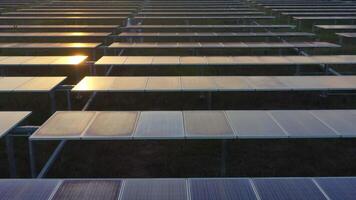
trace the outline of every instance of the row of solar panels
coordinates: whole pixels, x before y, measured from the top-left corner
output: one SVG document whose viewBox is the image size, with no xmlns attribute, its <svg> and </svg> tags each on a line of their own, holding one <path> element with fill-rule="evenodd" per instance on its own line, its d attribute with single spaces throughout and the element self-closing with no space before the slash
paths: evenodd
<svg viewBox="0 0 356 200">
<path fill-rule="evenodd" d="M 234 65 L 303 65 L 334 64 L 356 64 L 356 57 L 352 55 L 322 55 L 318 56 L 104 56 L 94 63 L 97 65 L 164 65 L 182 65 L 180 66 L 189 65 Z"/>
<path fill-rule="evenodd" d="M 323 64 L 330 65 L 332 64 L 349 65 L 356 63 L 356 57 L 352 55 L 332 55 L 328 56 L 324 55 L 322 56 L 104 56 L 97 61 L 96 61 L 95 65 L 121 65 L 119 66 L 128 65 L 181 65 L 186 66 L 197 65 L 314 65 Z M 38 66 L 63 65 L 77 65 L 82 63 L 86 60 L 87 56 L 0 56 L 0 65 L 5 66 L 38 65 Z"/>
<path fill-rule="evenodd" d="M 166 92 L 197 92 L 240 91 L 248 91 L 252 92 L 257 91 L 316 91 L 335 90 L 339 91 L 346 90 L 356 90 L 355 84 L 356 80 L 356 76 L 194 76 L 144 77 L 140 76 L 136 77 L 114 76 L 109 77 L 101 76 L 85 77 L 71 90 L 75 92 Z M 50 92 L 62 82 L 64 81 L 66 77 L 53 76 L 49 77 L 16 77 L 0 77 L 0 92 Z"/>
<path fill-rule="evenodd" d="M 30 32 L 34 31 L 41 32 L 41 31 L 48 32 L 54 31 L 55 32 L 107 32 L 112 32 L 117 30 L 119 26 L 117 25 L 0 25 L 0 30 L 3 32 L 11 31 L 16 32 Z"/>
<path fill-rule="evenodd" d="M 102 76 L 92 76 L 83 78 L 71 91 L 80 92 L 163 92 L 192 92 L 207 91 L 211 92 L 234 91 L 306 91 L 331 90 L 356 90 L 356 76 L 160 76 L 156 77 L 138 76 L 133 77 L 121 76 L 112 76 L 108 77 Z"/>
<path fill-rule="evenodd" d="M 211 42 L 207 43 L 201 42 L 189 42 L 167 43 L 126 43 L 120 42 L 118 43 L 113 43 L 107 48 L 153 48 L 157 49 L 162 48 L 170 48 L 174 49 L 187 48 L 333 48 L 340 47 L 340 45 L 330 43 L 326 42 L 221 42 Z M 94 49 L 98 47 L 101 43 L 86 43 L 82 42 L 76 43 L 71 43 L 65 42 L 67 43 L 0 43 L 0 48 L 7 49 L 37 48 L 41 49 L 62 48 L 81 48 Z"/>
<path fill-rule="evenodd" d="M 156 42 L 150 43 L 152 42 L 143 42 L 139 43 L 131 42 L 132 43 L 124 42 L 116 42 L 111 44 L 108 48 L 154 48 L 154 49 L 165 48 L 181 49 L 182 48 L 335 48 L 341 46 L 336 44 L 325 42 L 175 42 L 169 43 L 165 42 L 165 43 Z"/>
<path fill-rule="evenodd" d="M 13 200 L 17 199 L 28 200 L 36 199 L 37 200 L 58 200 L 63 199 L 67 200 L 88 199 L 123 200 L 136 200 L 140 199 L 151 200 L 212 200 L 216 199 L 233 200 L 284 200 L 288 199 L 331 200 L 354 200 L 356 188 L 356 179 L 353 177 L 327 177 L 323 178 L 218 178 L 203 178 L 181 179 L 43 179 L 39 180 L 31 179 L 0 180 L 0 199 Z"/>
<path fill-rule="evenodd" d="M 131 32 L 123 32 L 118 35 L 118 37 L 122 38 L 123 37 L 264 37 L 271 36 L 269 37 L 288 36 L 293 37 L 300 36 L 314 36 L 316 35 L 312 33 L 298 32 L 245 32 L 215 32 L 217 33 L 211 32 L 178 32 L 174 33 L 164 32 L 156 32 L 158 33 L 146 32 L 139 33 Z"/>
<path fill-rule="evenodd" d="M 76 16 L 104 16 L 109 15 L 116 16 L 120 15 L 121 16 L 126 16 L 131 14 L 131 12 L 5 12 L 7 13 L 2 13 L 3 16 L 65 16 L 69 15 Z M 242 11 L 240 12 L 200 12 L 202 13 L 190 12 L 181 13 L 175 12 L 171 13 L 161 12 L 141 12 L 136 16 L 142 16 L 169 15 L 183 15 L 187 16 L 192 15 L 200 15 L 198 14 L 209 16 L 222 15 L 220 16 L 230 15 L 228 16 L 243 15 L 255 15 L 264 14 L 264 12 L 252 11 Z"/>
<path fill-rule="evenodd" d="M 40 127 L 30 138 L 32 140 L 99 140 L 103 139 L 112 140 L 128 140 L 133 139 L 137 140 L 156 139 L 162 140 L 167 139 L 244 139 L 295 138 L 323 138 L 356 137 L 356 111 L 352 110 L 290 110 L 279 111 L 275 110 L 267 111 L 242 111 L 230 110 L 228 111 L 116 111 L 103 112 L 87 111 L 67 111 L 57 112 Z"/>
<path fill-rule="evenodd" d="M 335 2 L 331 3 L 326 1 L 324 2 L 316 2 L 312 4 L 309 2 L 303 2 L 295 3 L 289 2 L 285 3 L 281 2 L 278 2 L 271 4 L 264 2 L 258 4 L 258 5 L 268 9 L 270 9 L 274 12 L 280 13 L 283 16 L 289 17 L 292 19 L 299 21 L 300 27 L 304 21 L 310 21 L 314 23 L 318 22 L 324 24 L 328 24 L 332 25 L 331 21 L 339 21 L 346 22 L 348 25 L 350 21 L 355 20 L 355 4 L 352 2 L 343 2 L 337 3 Z"/>
</svg>

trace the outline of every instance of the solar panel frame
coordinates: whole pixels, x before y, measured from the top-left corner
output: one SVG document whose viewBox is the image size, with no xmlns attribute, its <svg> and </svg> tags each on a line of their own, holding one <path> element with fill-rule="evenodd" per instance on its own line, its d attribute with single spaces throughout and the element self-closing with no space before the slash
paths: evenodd
<svg viewBox="0 0 356 200">
<path fill-rule="evenodd" d="M 145 90 L 147 92 L 152 92 L 156 91 L 160 92 L 181 91 L 182 89 L 180 78 L 181 77 L 173 76 L 156 76 L 154 77 L 149 77 L 147 83 Z"/>
<path fill-rule="evenodd" d="M 356 178 L 354 177 L 320 177 L 318 178 L 314 178 L 315 181 L 321 188 L 330 199 L 341 200 L 350 200 L 354 199 L 355 195 Z"/>
<path fill-rule="evenodd" d="M 181 111 L 144 111 L 143 113 L 142 111 L 138 120 L 137 126 L 135 130 L 135 134 L 132 136 L 136 139 L 161 139 L 159 140 L 166 139 L 184 139 L 183 115 Z"/>
<path fill-rule="evenodd" d="M 15 127 L 26 119 L 31 113 L 31 111 L 0 111 L 0 139 L 5 136 Z"/>
<path fill-rule="evenodd" d="M 252 91 L 253 89 L 244 76 L 225 76 L 223 77 L 219 76 L 215 76 L 214 79 L 218 91 Z"/>
<path fill-rule="evenodd" d="M 339 135 L 342 137 L 356 137 L 355 127 L 356 117 L 356 113 L 354 113 L 350 110 L 312 110 L 311 113 L 320 120 L 324 122 L 326 124 Z"/>
<path fill-rule="evenodd" d="M 140 112 L 136 111 L 100 111 L 102 112 L 97 112 L 96 116 L 81 135 L 81 139 L 92 140 L 103 140 L 108 139 L 113 140 L 117 139 L 122 140 L 128 139 L 133 139 L 133 135 L 136 127 Z"/>
<path fill-rule="evenodd" d="M 240 199 L 253 200 L 257 200 L 257 198 L 253 188 L 250 182 L 250 179 L 246 178 L 194 178 L 192 179 L 188 179 L 189 186 L 189 190 L 191 195 L 191 200 L 214 200 L 218 199 L 231 200 Z"/>
<path fill-rule="evenodd" d="M 50 179 L 2 179 L 0 182 L 0 191 L 1 199 L 10 199 L 33 200 L 45 200 L 49 199 L 54 192 L 55 192 L 61 181 L 60 180 Z"/>
<path fill-rule="evenodd" d="M 265 178 L 267 179 L 261 178 L 256 178 L 252 180 L 261 199 L 267 199 L 280 200 L 284 199 L 295 200 L 302 199 L 306 198 L 312 200 L 328 200 L 310 178 Z"/>
<path fill-rule="evenodd" d="M 59 200 L 63 199 L 67 200 L 84 199 L 98 199 L 117 200 L 119 196 L 120 191 L 122 187 L 122 180 L 118 179 L 112 180 L 84 179 L 79 180 L 64 180 L 54 195 L 52 199 L 55 200 Z"/>
<path fill-rule="evenodd" d="M 254 90 L 263 91 L 286 91 L 290 90 L 290 88 L 278 79 L 276 78 L 278 77 L 259 76 L 249 76 L 251 77 L 247 77 L 246 79 L 249 84 Z"/>
<path fill-rule="evenodd" d="M 197 91 L 217 91 L 217 86 L 215 82 L 213 77 L 205 76 L 197 76 L 193 77 L 187 76 L 183 76 L 179 79 L 181 80 L 182 90 L 184 90 L 186 92 L 192 91 L 190 92 Z"/>
<path fill-rule="evenodd" d="M 149 200 L 188 200 L 187 184 L 185 179 L 126 179 L 124 183 L 123 191 L 120 200 L 144 200 L 142 199 Z M 140 191 L 146 191 L 144 192 L 138 192 Z"/>
<path fill-rule="evenodd" d="M 225 111 L 230 125 L 234 131 L 235 134 L 238 139 L 257 139 L 262 138 L 264 139 L 269 138 L 273 139 L 274 138 L 288 138 L 287 132 L 284 131 L 275 121 L 269 114 L 267 111 L 255 110 L 241 111 L 243 110 L 228 110 L 230 111 Z"/>
<path fill-rule="evenodd" d="M 38 129 L 30 136 L 30 140 L 56 140 L 67 139 L 76 140 L 80 139 L 81 135 L 87 128 L 95 118 L 97 113 L 94 111 L 84 111 L 86 112 L 78 111 L 72 111 L 68 112 L 62 111 L 57 111 Z"/>
<path fill-rule="evenodd" d="M 183 115 L 185 128 L 185 135 L 187 139 L 231 139 L 235 138 L 234 133 L 227 119 L 224 111 L 183 111 Z"/>
<path fill-rule="evenodd" d="M 305 110 L 281 110 L 279 111 L 268 111 L 271 115 L 282 128 L 286 131 L 290 138 L 328 138 L 328 137 L 332 138 L 339 137 L 335 131 L 331 129 L 321 121 L 309 112 Z"/>
</svg>

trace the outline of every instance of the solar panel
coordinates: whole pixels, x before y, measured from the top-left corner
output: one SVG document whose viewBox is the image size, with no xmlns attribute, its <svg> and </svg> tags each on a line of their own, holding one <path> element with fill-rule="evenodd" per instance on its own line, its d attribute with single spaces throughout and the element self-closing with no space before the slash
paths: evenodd
<svg viewBox="0 0 356 200">
<path fill-rule="evenodd" d="M 16 126 L 20 123 L 31 114 L 31 112 L 25 111 L 16 111 L 18 112 L 12 111 L 0 111 L 0 139 L 3 135 L 4 136 Z"/>
<path fill-rule="evenodd" d="M 29 80 L 15 88 L 14 89 L 13 91 L 18 92 L 44 92 L 51 91 L 56 86 L 62 82 L 64 81 L 65 77 L 34 77 Z"/>
<path fill-rule="evenodd" d="M 96 113 L 91 111 L 86 112 L 74 111 L 68 112 L 58 111 L 48 119 L 44 126 L 38 129 L 31 137 L 34 138 L 38 137 L 39 138 L 78 138 L 86 128 L 94 117 Z"/>
<path fill-rule="evenodd" d="M 77 65 L 83 63 L 87 58 L 87 56 L 9 56 L 5 57 L 1 57 L 0 61 L 0 65 L 6 66 L 10 66 L 12 65 L 16 66 L 31 65 L 37 65 L 35 66 L 44 65 L 48 66 L 53 65 Z"/>
<path fill-rule="evenodd" d="M 356 178 L 352 177 L 327 177 L 325 178 L 317 178 L 315 179 L 318 184 L 330 199 L 337 200 L 352 200 L 355 198 L 356 194 Z"/>
<path fill-rule="evenodd" d="M 0 91 L 5 92 L 9 91 L 13 91 L 16 88 L 20 86 L 26 82 L 32 79 L 30 78 L 32 77 L 15 77 L 17 78 L 11 77 L 4 77 L 0 79 Z"/>
<path fill-rule="evenodd" d="M 146 88 L 147 91 L 176 91 L 181 89 L 180 77 L 176 77 L 166 76 L 168 77 L 162 76 L 158 76 L 160 77 L 149 77 L 148 80 Z"/>
<path fill-rule="evenodd" d="M 57 49 L 61 48 L 64 49 L 66 48 L 79 49 L 89 48 L 92 49 L 97 47 L 101 44 L 99 43 L 0 43 L 0 48 L 9 49 L 29 49 L 33 48 L 44 49 Z"/>
<path fill-rule="evenodd" d="M 186 180 L 182 179 L 128 179 L 130 180 L 125 180 L 125 184 L 122 195 L 121 200 L 188 200 Z"/>
<path fill-rule="evenodd" d="M 233 178 L 229 179 L 210 179 L 189 179 L 190 187 L 191 200 L 218 200 L 216 199 L 233 200 L 241 199 L 248 200 L 257 200 L 254 192 L 251 186 L 249 179 L 240 179 L 242 178 L 237 179 Z"/>
<path fill-rule="evenodd" d="M 111 33 L 95 32 L 51 32 L 7 32 L 0 32 L 0 36 L 3 37 L 47 37 L 105 37 L 109 35 Z M 1 16 L 0 19 L 1 21 Z"/>
<path fill-rule="evenodd" d="M 125 62 L 127 58 L 126 56 L 104 56 L 102 57 L 94 64 L 99 65 L 108 65 L 115 64 L 120 65 L 124 63 L 125 63 Z"/>
<path fill-rule="evenodd" d="M 356 33 L 334 33 L 339 36 L 351 38 L 355 38 L 356 37 Z"/>
<path fill-rule="evenodd" d="M 338 30 L 342 29 L 340 30 L 356 29 L 356 26 L 354 25 L 316 25 L 314 26 L 322 29 L 333 30 Z M 356 10 L 352 10 L 355 11 L 356 11 Z"/>
<path fill-rule="evenodd" d="M 33 179 L 14 179 L 12 180 L 8 179 L 0 180 L 0 199 L 3 200 L 46 200 L 50 198 L 52 193 L 55 191 L 56 187 L 60 182 L 59 180 L 43 179 L 39 180 Z"/>
<path fill-rule="evenodd" d="M 276 77 L 260 76 L 256 76 L 254 77 L 249 77 L 246 79 L 253 89 L 258 90 L 287 90 L 289 89 L 283 82 L 279 81 Z"/>
<path fill-rule="evenodd" d="M 184 136 L 183 119 L 182 112 L 178 111 L 147 111 L 145 112 L 141 112 L 140 116 L 135 133 L 134 137 L 139 139 L 148 138 L 153 139 L 151 138 L 163 139 L 167 138 L 168 139 L 173 139 L 175 138 L 182 139 Z"/>
<path fill-rule="evenodd" d="M 289 87 L 294 89 L 295 90 L 303 90 L 306 88 L 310 88 L 311 90 L 330 89 L 326 85 L 321 82 L 324 77 L 318 80 L 318 77 L 317 77 L 298 76 L 294 77 L 278 77 L 277 79 L 282 82 Z M 334 82 L 331 81 L 331 82 L 334 86 Z"/>
<path fill-rule="evenodd" d="M 229 124 L 223 111 L 183 111 L 186 136 L 188 138 L 202 138 L 200 139 L 207 138 L 234 138 L 234 134 Z"/>
<path fill-rule="evenodd" d="M 178 65 L 179 63 L 179 57 L 177 56 L 167 56 L 163 57 L 154 57 L 152 61 L 152 64 L 155 65 L 161 65 L 165 64 L 174 65 Z"/>
<path fill-rule="evenodd" d="M 343 137 L 355 137 L 356 133 L 355 134 L 356 126 L 356 114 L 349 110 L 315 110 L 311 113 L 315 116 L 320 120 L 322 121 L 334 130 Z"/>
<path fill-rule="evenodd" d="M 222 56 L 218 57 L 210 56 L 211 57 L 207 57 L 208 63 L 209 64 L 223 64 L 228 63 L 226 64 L 233 62 L 233 59 L 230 57 L 226 57 Z"/>
<path fill-rule="evenodd" d="M 192 56 L 181 56 L 180 59 L 180 63 L 183 65 L 187 65 L 198 64 L 203 65 L 208 63 L 207 59 L 206 57 Z"/>
<path fill-rule="evenodd" d="M 327 199 L 313 182 L 311 179 L 303 178 L 269 178 L 265 179 L 261 178 L 262 179 L 253 179 L 253 183 L 256 187 L 258 193 L 261 199 L 262 200 L 298 200 L 302 199 L 315 200 L 327 200 Z"/>
<path fill-rule="evenodd" d="M 94 199 L 117 200 L 119 196 L 122 180 L 64 180 L 60 186 L 52 199 L 55 200 L 68 200 L 89 199 Z"/>
<path fill-rule="evenodd" d="M 139 113 L 139 112 L 132 111 L 110 112 L 98 112 L 95 118 L 82 137 L 95 139 L 102 138 L 110 138 L 112 139 L 117 137 L 122 139 L 124 138 L 128 138 L 132 137 Z"/>
<path fill-rule="evenodd" d="M 234 130 L 238 138 L 283 138 L 288 137 L 284 131 L 274 120 L 267 111 L 254 111 L 248 110 L 250 111 L 226 111 L 227 116 L 229 120 L 230 124 Z"/>
<path fill-rule="evenodd" d="M 203 77 L 195 76 L 197 77 L 183 76 L 185 77 L 181 77 L 181 79 L 182 89 L 188 91 L 200 91 L 209 90 L 209 91 L 213 90 L 217 90 L 216 87 L 213 77 L 207 77 L 209 76 Z"/>
<path fill-rule="evenodd" d="M 125 64 L 130 65 L 134 65 L 147 64 L 151 64 L 153 59 L 153 57 L 149 56 L 130 56 L 132 57 L 127 57 L 126 62 L 125 60 Z"/>
<path fill-rule="evenodd" d="M 282 111 L 270 111 L 272 116 L 277 122 L 287 133 L 291 137 L 309 137 L 307 138 L 316 137 L 336 137 L 337 135 L 333 130 L 328 127 L 318 119 L 311 114 L 310 112 L 306 111 L 302 111 L 292 110 L 294 111 L 287 110 Z"/>
<path fill-rule="evenodd" d="M 232 91 L 241 90 L 245 90 L 248 91 L 253 89 L 247 81 L 245 77 L 228 76 L 220 77 L 222 76 L 217 76 L 213 78 L 217 86 L 217 89 L 220 91 Z"/>
</svg>

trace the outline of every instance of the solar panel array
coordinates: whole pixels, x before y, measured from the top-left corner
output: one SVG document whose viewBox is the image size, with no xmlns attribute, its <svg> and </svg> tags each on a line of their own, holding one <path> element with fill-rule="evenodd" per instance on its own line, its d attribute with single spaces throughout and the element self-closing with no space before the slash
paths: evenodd
<svg viewBox="0 0 356 200">
<path fill-rule="evenodd" d="M 121 140 L 170 139 L 249 139 L 253 138 L 257 139 L 282 138 L 324 138 L 355 137 L 356 133 L 355 129 L 356 115 L 356 110 L 284 110 L 280 111 L 276 110 L 264 111 L 260 110 L 248 111 L 238 111 L 230 110 L 228 111 L 128 111 L 113 111 L 107 112 L 103 111 L 99 112 L 89 111 L 67 111 L 57 112 L 40 128 L 29 138 L 33 140 L 76 140 L 80 139 L 89 140 L 98 139 Z"/>
<path fill-rule="evenodd" d="M 11 138 L 18 132 L 28 133 L 31 176 L 44 177 L 67 140 L 112 140 L 245 139 L 354 138 L 356 134 L 356 113 L 353 103 L 343 105 L 342 101 L 337 102 L 342 109 L 328 111 L 328 101 L 324 101 L 322 106 L 302 102 L 302 108 L 293 105 L 303 94 L 318 93 L 317 100 L 329 98 L 330 93 L 336 100 L 353 99 L 356 83 L 354 66 L 356 62 L 353 46 L 356 26 L 352 24 L 356 17 L 356 3 L 351 1 L 295 0 L 223 0 L 219 1 L 203 0 L 196 1 L 174 0 L 170 1 L 80 0 L 24 1 L 0 1 L 0 136 L 6 140 L 10 174 L 14 175 L 14 152 Z M 88 179 L 0 180 L 0 199 L 121 199 L 125 200 L 144 199 L 203 200 L 216 199 L 353 199 L 356 183 L 353 177 L 338 178 L 259 178 L 193 179 Z M 179 99 L 169 100 L 168 96 L 175 93 L 188 94 L 187 98 L 208 99 L 211 105 L 211 95 L 232 94 L 230 99 L 220 99 L 223 110 L 197 110 L 202 101 L 191 105 L 194 110 L 174 109 L 167 111 L 153 106 L 147 98 L 133 97 L 133 93 L 150 93 L 164 99 L 164 103 L 174 106 Z M 39 142 L 50 143 L 54 140 L 61 141 L 38 175 L 36 169 L 34 143 Z M 245 92 L 262 95 L 254 99 L 243 100 L 252 105 L 258 105 L 257 100 L 265 103 L 267 110 L 244 110 L 232 109 L 231 101 L 240 100 L 241 94 Z M 281 94 L 279 101 L 290 101 L 282 98 L 285 94 L 298 96 L 287 105 L 295 109 L 287 109 L 281 104 L 274 107 L 263 101 L 276 93 Z M 139 102 L 132 107 L 146 106 L 144 110 L 138 109 L 122 110 L 115 100 L 116 92 L 126 101 Z M 116 110 L 106 110 L 104 105 L 106 101 L 113 103 Z M 332 32 L 332 39 L 324 32 Z M 99 103 L 98 107 L 94 106 L 94 101 Z"/>
<path fill-rule="evenodd" d="M 336 199 L 350 200 L 354 199 L 356 184 L 356 179 L 351 177 L 335 177 L 319 178 L 314 178 L 209 178 L 179 179 L 54 179 L 28 180 L 24 179 L 4 180 L 0 180 L 0 194 L 2 199 L 21 199 L 26 200 L 30 199 L 45 200 L 53 199 L 57 200 L 64 199 L 68 200 L 81 199 L 131 200 L 145 199 L 146 200 L 186 200 L 190 199 L 195 200 L 205 200 L 222 199 L 229 200 L 242 199 L 255 200 L 259 199 L 264 200 L 273 199 L 277 200 L 294 199 L 308 199 L 317 200 L 326 199 L 338 200 Z"/>
</svg>

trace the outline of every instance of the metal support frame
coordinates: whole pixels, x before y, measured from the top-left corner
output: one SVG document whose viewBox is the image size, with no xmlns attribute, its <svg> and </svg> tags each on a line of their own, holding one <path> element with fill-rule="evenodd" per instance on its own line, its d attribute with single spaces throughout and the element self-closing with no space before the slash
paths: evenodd
<svg viewBox="0 0 356 200">
<path fill-rule="evenodd" d="M 50 104 L 51 113 L 53 114 L 56 110 L 56 106 L 55 91 L 53 90 L 49 92 Z"/>
<path fill-rule="evenodd" d="M 227 155 L 228 153 L 228 149 L 227 151 L 228 146 L 227 143 L 228 141 L 224 139 L 224 140 L 221 141 L 221 150 L 220 167 L 220 174 L 221 176 L 225 176 L 226 174 L 226 162 L 228 155 Z"/>
<path fill-rule="evenodd" d="M 35 152 L 33 141 L 29 139 L 28 141 L 29 149 L 30 166 L 31 177 L 33 178 L 36 177 L 36 165 L 35 158 L 35 154 L 34 150 Z"/>
<path fill-rule="evenodd" d="M 13 139 L 10 135 L 8 135 L 5 137 L 6 147 L 6 151 L 8 160 L 9 168 L 10 177 L 12 178 L 16 178 L 17 176 L 17 170 L 15 156 L 14 150 Z"/>
<path fill-rule="evenodd" d="M 65 145 L 67 141 L 68 140 L 61 140 L 61 141 L 57 146 L 54 151 L 53 151 L 43 167 L 37 175 L 37 169 L 35 151 L 35 141 L 29 139 L 28 143 L 29 147 L 30 166 L 31 174 L 32 178 L 44 178 L 52 166 L 53 164 L 59 156 Z M 74 87 L 71 85 L 62 85 L 58 87 L 57 86 L 57 91 L 59 90 L 63 90 L 67 92 L 68 109 L 70 110 L 71 106 L 70 95 L 70 89 Z M 87 110 L 94 99 L 96 95 L 95 91 L 90 97 L 86 103 L 82 110 L 83 111 Z M 108 69 L 104 76 L 109 76 L 111 72 L 114 67 L 113 65 L 108 68 Z M 120 55 L 125 51 L 123 50 L 118 54 Z"/>
<path fill-rule="evenodd" d="M 16 178 L 17 176 L 17 169 L 15 153 L 14 146 L 14 137 L 27 137 L 37 130 L 38 128 L 38 126 L 20 126 L 13 128 L 10 133 L 8 133 L 5 137 L 6 148 L 7 160 L 8 158 L 9 173 L 11 178 Z"/>
<path fill-rule="evenodd" d="M 330 66 L 328 66 L 327 71 L 328 72 L 334 75 L 335 75 L 339 76 L 343 74 L 341 74 L 335 70 Z M 308 56 L 309 56 L 309 54 L 302 50 L 296 47 L 297 48 L 293 48 L 293 50 L 295 50 L 299 55 Z M 276 36 L 279 40 L 283 42 L 288 42 L 282 38 L 283 37 L 277 36 Z M 325 65 L 323 64 L 319 64 L 319 66 L 323 69 L 325 69 Z M 255 21 L 252 22 L 256 25 L 261 25 Z M 268 28 L 264 28 L 266 31 L 271 32 Z"/>
</svg>

